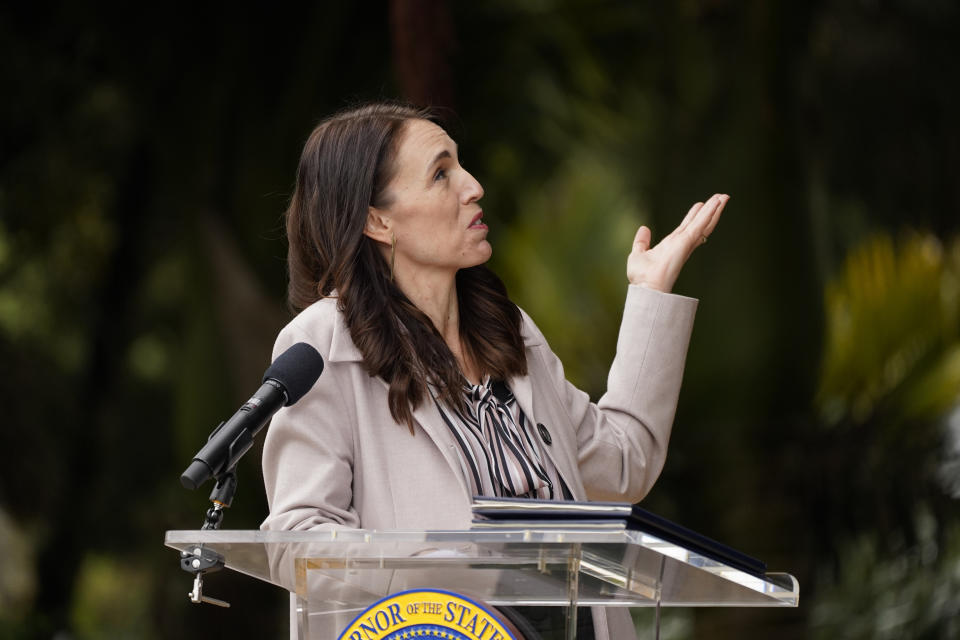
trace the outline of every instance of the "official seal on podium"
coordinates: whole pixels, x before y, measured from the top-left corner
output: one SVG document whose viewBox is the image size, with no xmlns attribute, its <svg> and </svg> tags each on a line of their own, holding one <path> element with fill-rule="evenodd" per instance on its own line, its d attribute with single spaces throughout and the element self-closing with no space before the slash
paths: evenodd
<svg viewBox="0 0 960 640">
<path fill-rule="evenodd" d="M 462 595 L 447 591 L 427 589 L 401 592 L 387 597 L 373 604 L 360 614 L 339 636 L 339 640 L 414 640 L 418 638 L 452 640 L 517 640 L 500 618 L 488 608 Z"/>
</svg>

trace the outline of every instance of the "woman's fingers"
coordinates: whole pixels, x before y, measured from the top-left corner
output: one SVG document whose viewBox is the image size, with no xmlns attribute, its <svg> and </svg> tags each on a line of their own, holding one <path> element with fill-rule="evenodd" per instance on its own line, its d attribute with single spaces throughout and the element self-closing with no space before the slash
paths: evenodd
<svg viewBox="0 0 960 640">
<path fill-rule="evenodd" d="M 706 238 L 710 236 L 718 223 L 722 212 L 730 198 L 730 195 L 724 195 L 721 202 L 714 212 L 703 234 Z"/>
<path fill-rule="evenodd" d="M 677 229 L 678 231 L 682 232 L 698 212 L 705 204 L 701 202 L 696 202 L 690 209 L 681 222 Z"/>
<path fill-rule="evenodd" d="M 689 223 L 684 230 L 695 244 L 699 244 L 703 243 L 713 230 L 718 222 L 720 213 L 728 200 L 730 196 L 723 194 L 717 194 L 712 197 L 698 210 L 697 214 Z"/>
<path fill-rule="evenodd" d="M 651 242 L 651 232 L 649 228 L 645 226 L 641 226 L 638 230 L 635 235 L 633 246 L 634 246 L 634 250 L 638 250 L 642 253 L 648 250 Z"/>
<path fill-rule="evenodd" d="M 693 205 L 679 226 L 667 236 L 661 239 L 657 245 L 651 248 L 651 231 L 647 226 L 641 226 L 634 236 L 633 249 L 627 259 L 627 276 L 630 283 L 669 293 L 680 271 L 694 250 L 707 239 L 716 227 L 721 213 L 730 197 L 725 194 L 716 194 L 704 203 L 697 203 Z"/>
</svg>

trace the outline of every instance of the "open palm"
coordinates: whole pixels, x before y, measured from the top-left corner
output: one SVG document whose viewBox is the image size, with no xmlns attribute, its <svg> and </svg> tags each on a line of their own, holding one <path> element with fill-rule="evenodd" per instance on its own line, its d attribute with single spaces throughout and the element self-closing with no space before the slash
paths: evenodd
<svg viewBox="0 0 960 640">
<path fill-rule="evenodd" d="M 729 198 L 727 194 L 716 194 L 704 203 L 695 203 L 678 227 L 655 246 L 650 248 L 651 232 L 647 226 L 640 226 L 635 236 L 632 250 L 627 261 L 627 276 L 630 283 L 665 292 L 670 292 L 682 268 L 694 250 L 706 241 L 714 229 Z"/>
</svg>

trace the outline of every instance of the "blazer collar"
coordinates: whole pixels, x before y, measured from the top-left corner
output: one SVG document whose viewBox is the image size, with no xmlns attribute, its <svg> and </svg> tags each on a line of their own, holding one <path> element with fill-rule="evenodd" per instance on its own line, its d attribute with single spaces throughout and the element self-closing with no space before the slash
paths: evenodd
<svg viewBox="0 0 960 640">
<path fill-rule="evenodd" d="M 337 313 L 333 328 L 329 353 L 329 362 L 362 362 L 363 356 L 352 340 L 342 313 Z M 414 412 L 415 419 L 441 448 L 446 456 L 450 454 L 449 450 L 441 445 L 448 437 L 447 430 L 431 398 L 426 398 Z M 536 415 L 533 399 L 534 397 L 532 385 L 529 375 L 511 377 L 508 384 L 520 407 L 528 417 Z M 522 334 L 528 362 L 528 372 L 531 367 L 531 361 L 535 356 L 530 349 L 543 343 L 540 332 L 533 330 L 528 322 L 524 322 Z M 457 463 L 455 459 L 450 459 L 451 464 Z M 387 386 L 383 380 L 378 378 L 383 385 Z"/>
<path fill-rule="evenodd" d="M 350 333 L 345 321 L 343 313 L 337 312 L 334 323 L 329 354 L 329 360 L 333 362 L 363 361 L 363 356 L 352 340 Z"/>
<path fill-rule="evenodd" d="M 508 385 L 524 415 L 532 419 L 536 414 L 533 399 L 534 396 L 530 376 L 524 375 L 522 376 L 513 376 L 507 382 Z M 529 360 L 530 356 L 529 351 L 527 355 Z"/>
<path fill-rule="evenodd" d="M 460 463 L 453 438 L 434 404 L 433 397 L 426 397 L 413 412 L 414 419 L 437 446 L 459 480 L 463 491 L 469 495 L 465 479 L 460 472 Z M 338 311 L 335 315 L 328 358 L 329 362 L 362 362 L 363 358 L 361 353 L 354 343 L 345 322 L 343 313 Z M 534 416 L 533 389 L 529 375 L 511 377 L 508 383 L 520 407 L 527 416 Z M 528 361 L 528 371 L 535 356 L 530 349 L 544 343 L 540 333 L 531 327 L 531 323 L 525 320 L 522 327 L 522 335 Z M 386 383 L 379 376 L 377 380 L 386 388 Z M 329 299 L 331 303 L 336 304 L 336 298 Z"/>
<path fill-rule="evenodd" d="M 363 361 L 363 356 L 354 343 L 345 322 L 343 313 L 337 312 L 335 317 L 328 359 L 332 362 L 340 362 Z M 531 331 L 529 325 L 525 322 L 522 328 L 522 337 L 526 349 L 542 344 L 542 338 L 539 332 Z M 335 298 L 328 298 L 336 304 Z M 511 389 L 513 389 L 513 381 L 511 381 Z M 525 406 L 521 402 L 521 407 Z"/>
</svg>

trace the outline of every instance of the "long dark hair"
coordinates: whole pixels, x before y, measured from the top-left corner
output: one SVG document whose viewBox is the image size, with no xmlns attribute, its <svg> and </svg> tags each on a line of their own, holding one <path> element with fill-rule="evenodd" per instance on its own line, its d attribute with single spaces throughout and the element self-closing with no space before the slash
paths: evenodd
<svg viewBox="0 0 960 640">
<path fill-rule="evenodd" d="M 340 112 L 321 122 L 309 136 L 300 159 L 294 192 L 286 214 L 289 249 L 289 303 L 296 312 L 335 292 L 347 326 L 371 376 L 381 376 L 389 385 L 389 409 L 394 420 L 414 430 L 413 410 L 424 400 L 432 383 L 440 399 L 452 407 L 464 407 L 462 389 L 464 378 L 453 354 L 429 318 L 412 303 L 390 279 L 389 266 L 374 241 L 363 234 L 370 206 L 384 206 L 387 186 L 395 172 L 397 148 L 406 122 L 420 118 L 442 125 L 431 111 L 397 103 L 372 103 Z M 504 285 L 494 273 L 482 265 L 460 270 L 456 278 L 462 348 L 482 374 L 497 380 L 527 373 L 519 310 L 509 299 Z"/>
</svg>

